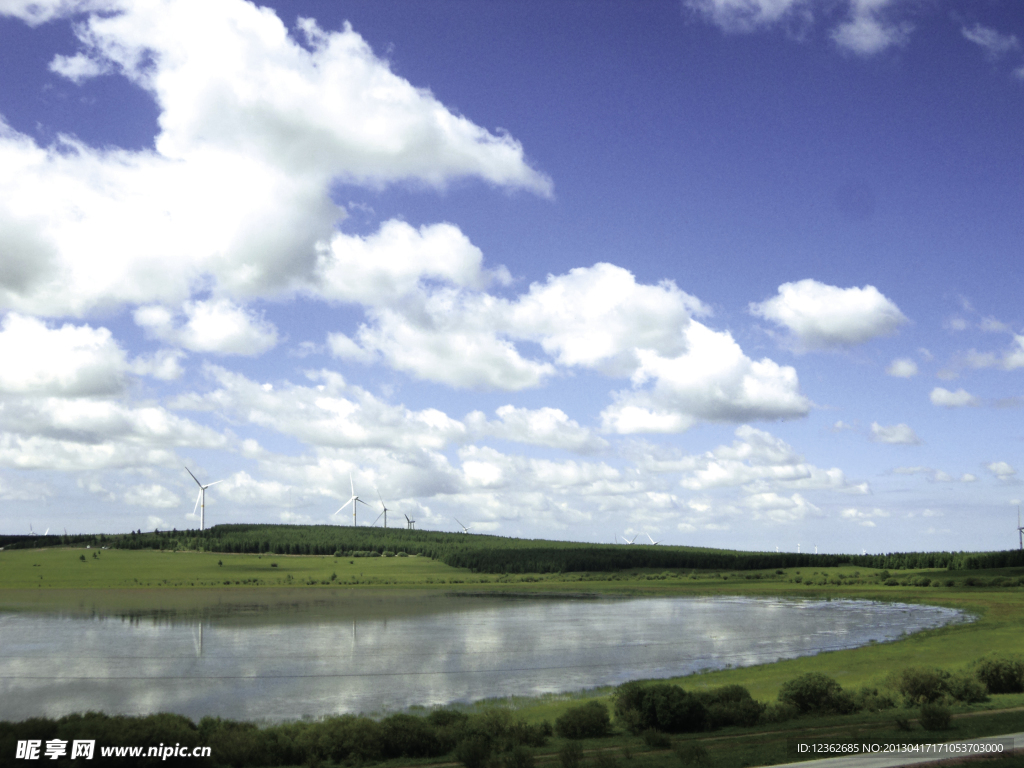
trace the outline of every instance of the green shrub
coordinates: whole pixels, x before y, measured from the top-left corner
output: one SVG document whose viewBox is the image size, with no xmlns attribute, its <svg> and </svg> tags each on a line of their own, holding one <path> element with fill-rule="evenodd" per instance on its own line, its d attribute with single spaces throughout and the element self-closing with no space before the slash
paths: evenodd
<svg viewBox="0 0 1024 768">
<path fill-rule="evenodd" d="M 906 732 L 912 729 L 909 718 L 903 714 L 897 714 L 894 718 L 894 722 L 898 730 Z"/>
<path fill-rule="evenodd" d="M 758 723 L 765 709 L 765 705 L 754 700 L 747 689 L 737 684 L 706 691 L 696 692 L 692 695 L 698 698 L 708 711 L 709 727 L 713 729 L 732 726 L 749 727 Z"/>
<path fill-rule="evenodd" d="M 517 746 L 505 755 L 503 761 L 504 768 L 534 768 L 535 762 L 533 755 L 529 750 L 522 746 Z"/>
<path fill-rule="evenodd" d="M 929 668 L 907 668 L 899 672 L 891 674 L 888 679 L 889 685 L 903 695 L 905 702 L 909 705 L 914 705 L 925 702 L 933 702 L 939 700 L 947 693 L 946 680 L 949 674 L 941 670 Z"/>
<path fill-rule="evenodd" d="M 562 747 L 558 754 L 560 765 L 564 768 L 579 768 L 583 755 L 583 749 L 577 742 L 569 742 Z"/>
<path fill-rule="evenodd" d="M 984 658 L 977 662 L 975 668 L 975 673 L 979 680 L 986 685 L 988 691 L 995 694 L 1024 692 L 1024 662 L 1020 658 L 1002 657 Z"/>
<path fill-rule="evenodd" d="M 655 729 L 648 729 L 642 732 L 643 741 L 650 749 L 668 749 L 671 745 L 671 740 L 667 735 Z"/>
<path fill-rule="evenodd" d="M 394 714 L 380 721 L 379 725 L 380 733 L 381 752 L 386 759 L 405 757 L 436 757 L 446 752 L 432 725 L 426 719 L 406 714 Z"/>
<path fill-rule="evenodd" d="M 943 730 L 949 728 L 951 717 L 949 709 L 943 704 L 936 702 L 926 702 L 922 704 L 920 712 L 920 722 L 923 728 L 930 731 Z"/>
<path fill-rule="evenodd" d="M 778 695 L 779 701 L 791 704 L 802 714 L 847 714 L 855 711 L 856 707 L 853 697 L 843 690 L 837 681 L 822 673 L 810 672 L 783 684 Z"/>
<path fill-rule="evenodd" d="M 797 717 L 800 713 L 798 709 L 790 703 L 786 702 L 778 702 L 773 704 L 769 704 L 762 714 L 760 722 L 770 724 L 786 722 Z"/>
<path fill-rule="evenodd" d="M 896 707 L 896 702 L 892 696 L 879 692 L 878 688 L 864 686 L 853 697 L 855 705 L 857 711 L 861 711 L 876 712 Z"/>
<path fill-rule="evenodd" d="M 706 766 L 710 764 L 710 757 L 706 748 L 702 745 L 696 742 L 683 742 L 675 745 L 674 750 L 680 761 L 685 766 Z"/>
<path fill-rule="evenodd" d="M 988 691 L 985 685 L 976 677 L 964 672 L 951 674 L 945 681 L 947 693 L 955 700 L 967 703 L 977 703 L 986 701 L 988 697 Z"/>
<path fill-rule="evenodd" d="M 561 737 L 571 739 L 580 739 L 604 736 L 610 731 L 610 720 L 607 708 L 601 701 L 590 701 L 580 706 L 567 709 L 555 722 L 555 733 Z"/>
<path fill-rule="evenodd" d="M 468 768 L 484 768 L 490 756 L 491 750 L 491 743 L 484 735 L 473 735 L 462 741 L 455 747 L 454 754 L 456 759 Z"/>
<path fill-rule="evenodd" d="M 619 686 L 616 692 L 614 707 L 617 722 L 634 734 L 653 728 L 670 733 L 693 732 L 707 729 L 710 723 L 707 709 L 698 697 L 688 693 L 678 686 L 665 683 L 646 685 L 635 681 Z"/>
</svg>

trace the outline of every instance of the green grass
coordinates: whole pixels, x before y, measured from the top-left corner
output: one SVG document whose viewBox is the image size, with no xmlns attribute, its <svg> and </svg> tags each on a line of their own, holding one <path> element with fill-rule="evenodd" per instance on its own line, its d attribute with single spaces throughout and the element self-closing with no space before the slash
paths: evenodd
<svg viewBox="0 0 1024 768">
<path fill-rule="evenodd" d="M 925 575 L 940 582 L 952 579 L 956 586 L 883 586 L 879 571 L 862 567 L 808 568 L 732 573 L 653 572 L 637 569 L 616 573 L 525 574 L 521 575 L 476 574 L 423 557 L 361 558 L 53 548 L 55 549 L 0 551 L 0 608 L 39 607 L 41 603 L 70 604 L 87 594 L 104 598 L 116 605 L 152 605 L 156 599 L 190 605 L 220 598 L 225 592 L 255 589 L 284 594 L 287 589 L 324 590 L 336 593 L 384 589 L 573 594 L 593 593 L 636 596 L 734 595 L 865 599 L 939 605 L 966 611 L 978 617 L 975 622 L 922 632 L 896 641 L 750 667 L 707 672 L 673 680 L 690 690 L 739 683 L 760 701 L 774 701 L 783 682 L 813 670 L 833 676 L 846 689 L 883 685 L 889 672 L 912 666 L 934 666 L 953 671 L 988 653 L 1018 654 L 1024 646 L 1024 586 L 965 587 L 962 582 L 969 577 L 1021 579 L 1024 569 L 987 570 L 978 572 L 898 571 L 893 574 L 899 582 Z M 530 722 L 555 719 L 569 706 L 587 698 L 610 699 L 610 689 L 514 701 L 517 712 Z M 1024 705 L 1024 696 L 1000 696 L 974 710 Z M 876 729 L 891 722 L 891 714 L 865 727 Z M 1024 716 L 1017 712 L 1016 729 L 1024 729 Z M 626 746 L 640 755 L 635 739 Z M 665 764 L 680 764 L 673 754 Z"/>
</svg>

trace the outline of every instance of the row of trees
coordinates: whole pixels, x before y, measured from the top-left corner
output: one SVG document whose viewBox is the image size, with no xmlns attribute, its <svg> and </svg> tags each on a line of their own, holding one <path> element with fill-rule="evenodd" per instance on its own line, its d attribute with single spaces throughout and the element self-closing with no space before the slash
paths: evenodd
<svg viewBox="0 0 1024 768">
<path fill-rule="evenodd" d="M 354 551 L 377 552 L 391 551 L 426 556 L 453 566 L 484 573 L 516 573 L 608 572 L 633 569 L 712 570 L 742 571 L 808 567 L 828 568 L 841 565 L 894 570 L 925 569 L 973 570 L 1024 566 L 1024 551 L 1016 550 L 977 553 L 957 552 L 917 552 L 870 555 L 746 552 L 674 546 L 609 545 L 524 539 L 391 528 L 336 526 L 254 525 L 219 525 L 206 530 L 132 532 L 128 534 L 102 535 L 0 537 L 0 546 L 15 548 L 92 544 L 128 549 L 177 549 L 232 553 L 261 553 L 287 555 L 329 555 Z"/>
</svg>

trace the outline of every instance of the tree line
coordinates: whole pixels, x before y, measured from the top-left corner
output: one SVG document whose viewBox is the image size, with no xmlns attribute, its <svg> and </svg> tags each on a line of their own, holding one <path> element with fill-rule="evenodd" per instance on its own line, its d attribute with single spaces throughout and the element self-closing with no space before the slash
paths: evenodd
<svg viewBox="0 0 1024 768">
<path fill-rule="evenodd" d="M 679 546 L 599 544 L 511 538 L 499 536 L 389 528 L 318 525 L 227 524 L 203 530 L 135 531 L 125 534 L 54 536 L 0 536 L 0 546 L 7 548 L 90 545 L 126 549 L 173 549 L 244 554 L 317 555 L 398 552 L 429 557 L 453 566 L 481 573 L 542 573 L 607 572 L 633 569 L 742 571 L 810 567 L 828 568 L 843 565 L 891 570 L 924 569 L 973 570 L 1024 566 L 1024 552 L 1017 550 L 985 552 L 900 552 L 868 555 L 748 552 Z"/>
</svg>

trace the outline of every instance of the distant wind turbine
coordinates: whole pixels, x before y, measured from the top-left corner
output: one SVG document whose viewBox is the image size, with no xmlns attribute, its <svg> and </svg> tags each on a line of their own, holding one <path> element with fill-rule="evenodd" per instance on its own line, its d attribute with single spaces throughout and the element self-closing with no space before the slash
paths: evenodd
<svg viewBox="0 0 1024 768">
<path fill-rule="evenodd" d="M 1018 524 L 1017 529 L 1019 536 L 1019 545 L 1021 550 L 1024 550 L 1024 526 L 1021 525 L 1021 517 L 1020 508 L 1018 505 Z"/>
<path fill-rule="evenodd" d="M 635 540 L 639 534 L 638 534 L 634 536 L 632 540 L 626 539 L 626 537 L 622 536 L 623 540 L 628 544 L 632 544 L 636 541 Z"/>
<path fill-rule="evenodd" d="M 384 528 L 387 529 L 387 508 L 383 501 L 382 497 L 378 489 L 375 488 L 378 494 L 379 499 L 382 505 L 383 512 L 382 513 L 384 521 Z"/>
<path fill-rule="evenodd" d="M 660 544 L 661 540 L 656 541 L 649 535 L 651 534 L 644 534 L 647 535 L 651 543 L 651 545 L 655 545 Z"/>
<path fill-rule="evenodd" d="M 350 499 L 343 504 L 334 514 L 335 516 L 351 503 L 353 506 L 353 527 L 357 526 L 357 506 L 360 502 L 365 506 L 370 506 L 356 495 L 354 489 L 354 483 L 350 472 L 350 483 L 351 495 Z"/>
<path fill-rule="evenodd" d="M 409 518 L 408 515 L 403 515 L 405 518 L 407 522 L 407 529 L 414 529 L 416 521 Z"/>
<path fill-rule="evenodd" d="M 463 533 L 469 534 L 468 533 L 471 527 L 468 527 L 463 524 L 456 517 L 455 519 L 459 526 L 463 528 Z"/>
<path fill-rule="evenodd" d="M 203 485 L 186 466 L 186 470 L 197 484 L 200 489 L 195 506 L 194 505 L 193 515 L 197 507 L 200 508 L 201 516 L 200 530 L 204 530 L 205 524 L 205 490 L 213 485 L 223 481 L 219 480 Z"/>
</svg>

